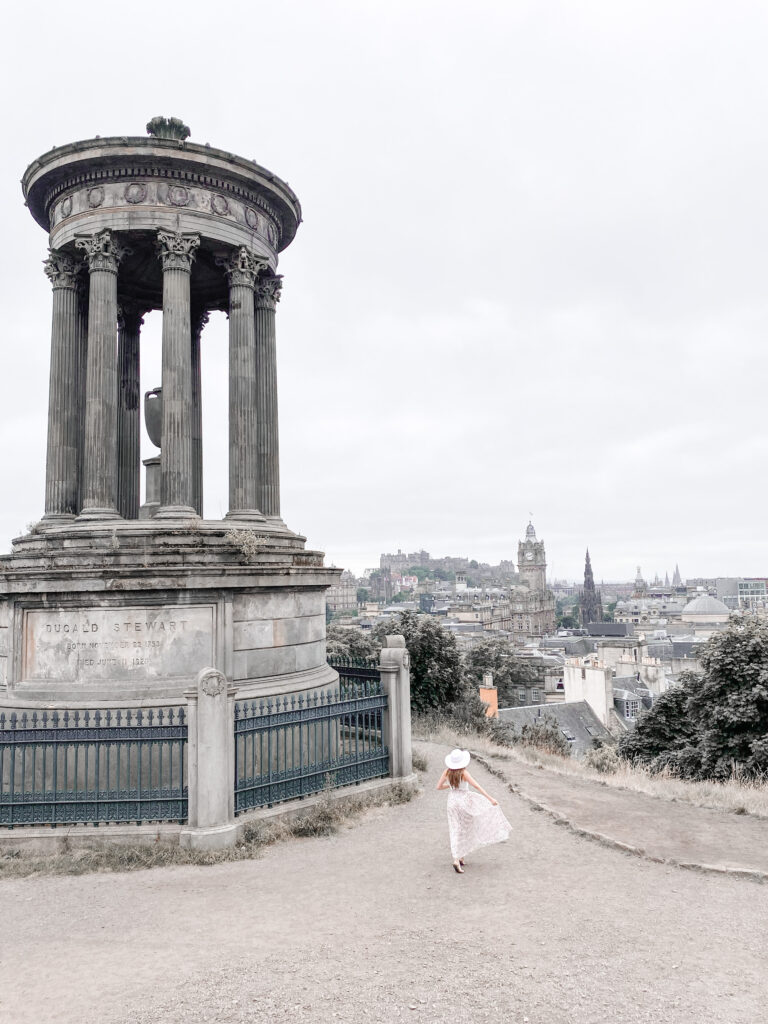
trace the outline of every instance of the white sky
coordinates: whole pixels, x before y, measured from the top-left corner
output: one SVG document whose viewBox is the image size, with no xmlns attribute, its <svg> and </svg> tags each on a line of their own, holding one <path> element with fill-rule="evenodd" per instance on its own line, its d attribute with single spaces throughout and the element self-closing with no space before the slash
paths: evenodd
<svg viewBox="0 0 768 1024">
<path fill-rule="evenodd" d="M 43 511 L 50 289 L 41 267 L 48 241 L 24 208 L 18 182 L 27 164 L 48 148 L 95 135 L 140 135 L 152 115 L 180 116 L 192 127 L 192 138 L 255 159 L 291 183 L 301 199 L 306 221 L 280 263 L 286 281 L 277 317 L 284 519 L 336 563 L 359 571 L 398 547 L 491 560 L 514 557 L 530 512 L 546 545 L 551 576 L 579 577 L 588 545 L 597 579 L 632 578 L 639 562 L 647 578 L 680 565 L 683 575 L 768 575 L 768 535 L 765 525 L 768 178 L 768 5 L 760 2 L 598 2 L 370 0 L 169 4 L 136 0 L 127 7 L 100 3 L 17 5 L 6 13 L 0 85 L 5 98 L 0 196 L 5 244 L 0 248 L 4 335 L 0 400 L 0 550 Z M 216 316 L 205 335 L 206 515 L 226 512 L 226 319 Z M 142 389 L 159 385 L 159 313 L 147 321 Z"/>
</svg>

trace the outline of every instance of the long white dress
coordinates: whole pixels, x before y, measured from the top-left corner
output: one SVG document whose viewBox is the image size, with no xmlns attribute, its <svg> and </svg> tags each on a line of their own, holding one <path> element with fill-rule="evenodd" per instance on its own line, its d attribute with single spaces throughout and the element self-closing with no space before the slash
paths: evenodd
<svg viewBox="0 0 768 1024">
<path fill-rule="evenodd" d="M 482 846 L 505 841 L 513 830 L 498 804 L 494 806 L 478 792 L 471 790 L 466 780 L 462 780 L 457 788 L 451 788 L 448 793 L 447 810 L 451 851 L 454 861 L 461 859 L 474 850 Z"/>
</svg>

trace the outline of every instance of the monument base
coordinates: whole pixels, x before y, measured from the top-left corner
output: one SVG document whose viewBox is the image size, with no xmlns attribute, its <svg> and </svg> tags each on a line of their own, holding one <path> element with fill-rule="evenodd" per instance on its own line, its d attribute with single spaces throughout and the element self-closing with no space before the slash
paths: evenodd
<svg viewBox="0 0 768 1024">
<path fill-rule="evenodd" d="M 241 700 L 332 686 L 337 674 L 325 662 L 325 591 L 340 576 L 340 570 L 324 567 L 322 553 L 304 550 L 304 538 L 273 522 L 237 526 L 219 521 L 172 522 L 155 519 L 39 524 L 34 533 L 14 541 L 12 554 L 0 558 L 0 703 L 6 707 L 43 705 L 61 707 L 153 706 L 185 703 L 183 694 L 202 667 L 212 666 L 222 672 Z"/>
</svg>

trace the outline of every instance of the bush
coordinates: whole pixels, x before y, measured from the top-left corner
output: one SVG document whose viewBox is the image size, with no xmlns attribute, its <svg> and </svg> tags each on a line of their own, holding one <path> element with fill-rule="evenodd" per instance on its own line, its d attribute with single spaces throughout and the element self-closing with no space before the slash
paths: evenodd
<svg viewBox="0 0 768 1024">
<path fill-rule="evenodd" d="M 529 747 L 548 753 L 568 757 L 571 753 L 570 746 L 554 718 L 550 715 L 545 714 L 533 723 L 527 723 L 523 725 L 519 734 L 514 740 L 521 745 Z"/>
<path fill-rule="evenodd" d="M 611 745 L 600 744 L 587 751 L 584 757 L 583 762 L 584 766 L 601 774 L 611 774 L 615 773 L 619 766 L 620 760 L 615 747 Z"/>
</svg>

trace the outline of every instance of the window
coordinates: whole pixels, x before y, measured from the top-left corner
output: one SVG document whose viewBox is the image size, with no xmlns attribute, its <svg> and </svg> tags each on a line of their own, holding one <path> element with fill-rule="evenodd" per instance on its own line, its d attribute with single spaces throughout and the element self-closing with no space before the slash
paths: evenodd
<svg viewBox="0 0 768 1024">
<path fill-rule="evenodd" d="M 526 702 L 526 692 L 524 688 L 520 688 L 518 691 L 518 700 L 521 704 Z"/>
<path fill-rule="evenodd" d="M 625 717 L 629 720 L 637 718 L 639 711 L 640 704 L 639 700 L 630 700 L 625 702 Z"/>
<path fill-rule="evenodd" d="M 534 704 L 538 704 L 540 701 L 540 693 L 539 689 L 532 689 L 532 699 Z"/>
</svg>

